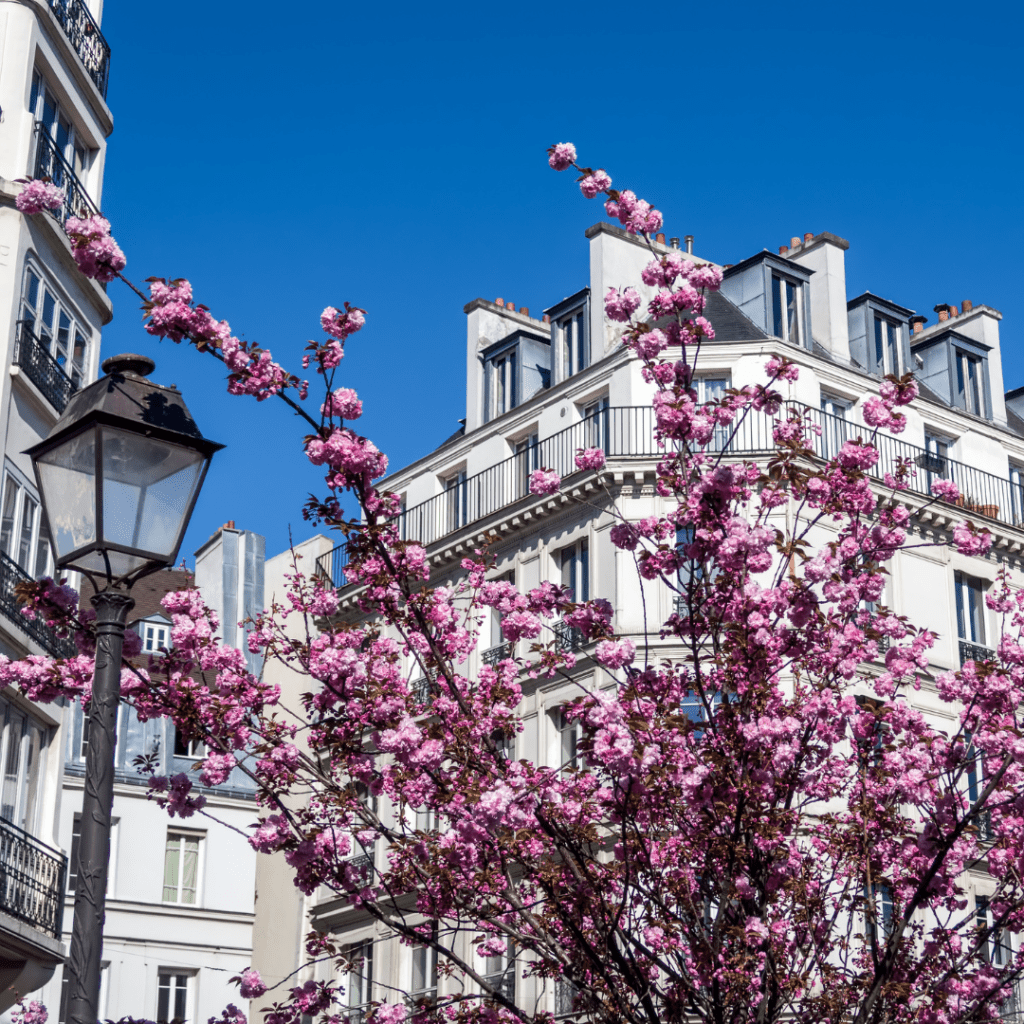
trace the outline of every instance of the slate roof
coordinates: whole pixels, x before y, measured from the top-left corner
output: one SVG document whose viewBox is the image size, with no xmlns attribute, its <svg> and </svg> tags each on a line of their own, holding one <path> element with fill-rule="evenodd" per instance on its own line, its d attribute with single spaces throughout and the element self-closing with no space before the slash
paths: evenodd
<svg viewBox="0 0 1024 1024">
<path fill-rule="evenodd" d="M 704 314 L 714 328 L 716 341 L 734 341 L 767 339 L 768 335 L 762 330 L 725 296 L 719 291 L 709 292 Z"/>
</svg>

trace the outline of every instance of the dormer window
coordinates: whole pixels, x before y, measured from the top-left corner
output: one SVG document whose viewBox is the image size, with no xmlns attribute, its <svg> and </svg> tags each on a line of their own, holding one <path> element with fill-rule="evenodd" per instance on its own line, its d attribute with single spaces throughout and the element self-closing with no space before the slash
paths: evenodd
<svg viewBox="0 0 1024 1024">
<path fill-rule="evenodd" d="M 583 289 L 546 310 L 551 322 L 552 370 L 555 381 L 562 381 L 580 372 L 590 366 L 592 361 L 591 342 L 589 324 L 589 289 Z"/>
<path fill-rule="evenodd" d="M 783 340 L 798 345 L 802 344 L 800 325 L 801 317 L 802 291 L 801 284 L 776 273 L 772 273 L 772 333 Z"/>
<path fill-rule="evenodd" d="M 528 401 L 539 391 L 550 384 L 550 344 L 548 340 L 524 330 L 519 330 L 503 338 L 482 352 L 484 397 L 483 406 L 484 422 L 489 422 L 507 413 Z"/>
<path fill-rule="evenodd" d="M 955 350 L 958 396 L 962 407 L 968 412 L 981 416 L 985 416 L 984 391 L 982 380 L 982 360 L 978 357 L 959 350 Z"/>
<path fill-rule="evenodd" d="M 902 330 L 901 326 L 877 315 L 874 319 L 874 370 L 881 375 L 891 374 L 899 375 L 901 371 L 901 364 L 900 355 L 902 339 Z"/>
<path fill-rule="evenodd" d="M 516 350 L 513 348 L 489 359 L 488 371 L 491 385 L 488 419 L 493 419 L 513 409 L 518 403 L 518 363 Z"/>
</svg>

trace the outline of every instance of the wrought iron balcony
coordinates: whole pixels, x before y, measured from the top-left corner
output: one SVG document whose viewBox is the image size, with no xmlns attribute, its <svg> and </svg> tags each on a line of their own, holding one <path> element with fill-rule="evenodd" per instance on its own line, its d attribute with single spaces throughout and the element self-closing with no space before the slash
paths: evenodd
<svg viewBox="0 0 1024 1024">
<path fill-rule="evenodd" d="M 502 972 L 485 976 L 484 979 L 491 988 L 496 991 L 501 993 L 507 1000 L 513 1001 L 515 997 L 515 984 L 516 980 L 514 967 L 510 966 Z"/>
<path fill-rule="evenodd" d="M 556 978 L 554 987 L 555 1003 L 555 1019 L 570 1017 L 576 1013 L 576 1002 L 580 991 L 572 982 L 562 978 Z"/>
<path fill-rule="evenodd" d="M 425 704 L 429 701 L 431 697 L 436 695 L 438 691 L 434 678 L 427 676 L 422 676 L 415 680 L 410 685 L 410 692 L 417 704 Z"/>
<path fill-rule="evenodd" d="M 110 57 L 110 47 L 83 0 L 49 0 L 49 7 L 61 25 L 69 41 L 81 60 L 86 71 L 104 98 L 107 92 Z"/>
<path fill-rule="evenodd" d="M 65 882 L 67 869 L 67 859 L 63 853 L 48 846 L 13 824 L 0 819 L 0 910 L 56 938 L 60 938 L 62 932 Z"/>
<path fill-rule="evenodd" d="M 41 122 L 36 122 L 36 136 L 37 142 L 34 175 L 35 179 L 48 179 L 64 194 L 64 201 L 61 207 L 53 211 L 53 215 L 63 227 L 70 216 L 85 217 L 98 215 L 99 211 L 91 199 L 69 163 Z"/>
<path fill-rule="evenodd" d="M 555 470 L 564 480 L 576 474 L 575 455 L 578 448 L 600 447 L 610 460 L 657 459 L 667 454 L 656 438 L 653 409 L 645 407 L 611 407 L 565 429 L 401 513 L 396 520 L 401 538 L 429 546 L 529 497 L 529 475 L 540 466 Z M 1024 527 L 1024 487 L 1005 476 L 989 473 L 945 456 L 938 458 L 926 449 L 881 432 L 875 440 L 880 457 L 870 473 L 879 480 L 907 465 L 913 470 L 906 482 L 907 492 L 929 496 L 935 479 L 951 479 L 963 496 L 954 504 L 965 512 Z M 733 425 L 716 427 L 707 449 L 727 456 L 760 458 L 776 451 L 773 432 L 776 421 L 797 414 L 811 427 L 808 440 L 813 456 L 825 460 L 835 457 L 845 441 L 870 438 L 872 429 L 804 404 L 790 402 L 775 416 L 752 410 Z M 344 586 L 348 554 L 344 543 L 318 559 L 318 569 L 338 586 Z"/>
<path fill-rule="evenodd" d="M 31 581 L 32 577 L 7 555 L 0 551 L 0 608 L 17 626 L 40 644 L 47 652 L 56 657 L 66 658 L 75 656 L 77 652 L 75 645 L 70 639 L 60 637 L 39 618 L 30 619 L 23 614 L 15 592 L 16 584 L 22 581 Z"/>
<path fill-rule="evenodd" d="M 77 387 L 61 366 L 32 331 L 30 322 L 22 320 L 17 322 L 17 337 L 14 361 L 38 388 L 58 413 L 62 413 Z"/>
<path fill-rule="evenodd" d="M 351 858 L 347 862 L 357 875 L 361 876 L 361 880 L 364 885 L 369 884 L 372 879 L 374 867 L 374 850 L 372 848 Z"/>
<path fill-rule="evenodd" d="M 552 627 L 557 639 L 558 648 L 562 650 L 570 650 L 577 651 L 582 649 L 586 642 L 583 632 L 580 628 L 564 622 L 555 622 Z"/>
<path fill-rule="evenodd" d="M 961 639 L 959 642 L 959 652 L 961 665 L 968 660 L 979 661 L 989 660 L 995 657 L 995 653 L 992 649 Z"/>
<path fill-rule="evenodd" d="M 509 642 L 499 644 L 488 649 L 483 652 L 482 657 L 485 664 L 492 666 L 513 656 L 514 644 Z"/>
</svg>

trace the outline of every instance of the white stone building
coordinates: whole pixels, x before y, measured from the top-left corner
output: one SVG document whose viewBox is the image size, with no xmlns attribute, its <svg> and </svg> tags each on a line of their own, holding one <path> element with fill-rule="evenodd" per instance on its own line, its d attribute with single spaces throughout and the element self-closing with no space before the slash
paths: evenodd
<svg viewBox="0 0 1024 1024">
<path fill-rule="evenodd" d="M 631 553 L 616 549 L 609 540 L 611 500 L 632 521 L 668 510 L 654 490 L 653 388 L 641 378 L 640 365 L 620 343 L 621 326 L 605 318 L 602 298 L 609 287 L 636 286 L 646 302 L 652 291 L 639 280 L 649 249 L 616 226 L 600 223 L 589 229 L 590 273 L 587 285 L 535 318 L 500 300 L 468 303 L 466 420 L 464 428 L 413 464 L 387 477 L 382 487 L 402 495 L 404 536 L 426 545 L 436 584 L 461 576 L 460 560 L 490 536 L 496 577 L 510 579 L 522 593 L 548 578 L 572 586 L 577 599 L 605 597 L 614 605 L 616 633 L 659 644 L 657 629 L 671 612 L 675 594 L 661 582 L 640 579 Z M 883 602 L 940 637 L 931 655 L 936 670 L 948 669 L 992 642 L 995 623 L 980 598 L 1004 562 L 1019 570 L 1024 544 L 1024 387 L 1006 393 L 1000 356 L 999 311 L 987 305 L 936 306 L 937 322 L 869 292 L 848 298 L 844 279 L 848 242 L 827 232 L 795 239 L 775 253 L 765 250 L 725 270 L 722 291 L 711 296 L 706 311 L 717 337 L 702 348 L 695 383 L 702 401 L 764 378 L 766 357 L 782 352 L 803 367 L 787 398 L 822 427 L 818 451 L 831 455 L 843 440 L 864 432 L 860 408 L 885 373 L 915 371 L 922 386 L 903 435 L 881 438 L 880 474 L 907 457 L 919 467 L 906 498 L 916 536 L 942 541 L 966 509 L 941 503 L 920 510 L 936 475 L 955 480 L 970 510 L 997 538 L 990 556 L 970 559 L 944 546 L 903 550 L 894 561 Z M 305 901 L 294 894 L 286 866 L 270 859 L 257 867 L 261 881 L 254 943 L 255 965 L 276 981 L 303 962 L 293 937 L 308 927 L 329 931 L 364 953 L 363 970 L 348 983 L 352 1008 L 405 991 L 458 991 L 458 977 L 438 979 L 435 964 L 389 935 L 364 912 L 326 893 Z M 575 758 L 576 735 L 560 714 L 563 703 L 605 680 L 570 627 L 555 626 L 562 643 L 579 649 L 575 681 L 522 678 L 524 731 L 516 738 L 516 756 L 555 765 Z M 524 978 L 499 957 L 477 965 L 482 974 L 504 979 L 524 1005 L 566 1013 L 565 990 Z M 772 449 L 771 420 L 755 414 L 734 435 L 723 430 L 713 443 L 737 457 L 756 457 Z M 345 549 L 339 546 L 318 560 L 340 590 L 343 617 L 359 620 L 360 614 L 344 578 Z M 540 465 L 558 470 L 563 479 L 562 494 L 543 498 L 528 494 L 528 474 Z M 495 621 L 464 670 L 508 655 Z M 608 461 L 602 473 L 575 470 L 574 452 L 590 445 L 604 448 Z M 919 700 L 938 720 L 951 718 L 926 683 Z M 987 881 L 981 874 L 971 881 L 982 913 Z M 292 921 L 287 929 L 276 929 L 290 898 Z M 660 253 L 679 246 L 658 236 Z M 463 956 L 475 956 L 467 936 Z"/>
<path fill-rule="evenodd" d="M 159 775 L 191 771 L 203 747 L 186 739 L 165 718 L 141 723 L 127 705 L 122 705 L 119 721 L 112 836 L 103 949 L 99 1019 L 133 1016 L 159 1021 L 204 1021 L 238 998 L 238 989 L 228 982 L 251 963 L 256 855 L 245 838 L 255 817 L 254 788 L 249 778 L 237 768 L 223 785 L 211 789 L 195 786 L 208 800 L 203 812 L 187 819 L 173 818 L 148 797 L 147 776 L 132 764 L 137 756 L 153 756 Z M 223 641 L 246 651 L 243 632 L 236 624 L 263 608 L 264 537 L 236 528 L 233 520 L 220 529 L 196 553 L 195 584 L 219 616 Z M 60 845 L 71 854 L 63 920 L 65 945 L 70 945 L 75 885 L 75 864 L 89 726 L 78 705 L 69 711 L 59 832 Z M 180 570 L 165 570 L 141 579 L 131 590 L 136 603 L 128 622 L 143 638 L 143 663 L 172 644 L 169 617 L 159 604 L 164 594 L 188 586 L 189 574 Z M 67 975 L 58 971 L 42 995 L 58 1024 L 67 1020 Z M 259 658 L 246 652 L 252 671 L 260 671 Z"/>
<path fill-rule="evenodd" d="M 96 379 L 102 326 L 111 319 L 111 304 L 103 288 L 79 274 L 61 225 L 69 214 L 98 209 L 101 200 L 106 141 L 113 125 L 105 97 L 110 52 L 99 27 L 101 0 L 0 0 L 0 281 L 0 421 L 3 433 L 3 465 L 0 474 L 0 654 L 13 658 L 42 653 L 63 654 L 68 648 L 46 629 L 21 617 L 13 591 L 18 580 L 52 574 L 52 558 L 29 459 L 22 452 L 48 434 L 74 390 Z M 62 706 L 37 706 L 8 691 L 0 696 L 0 759 L 5 771 L 0 793 L 0 859 L 4 880 L 0 885 L 0 1011 L 44 984 L 62 959 L 61 914 L 65 866 L 58 826 L 66 735 Z M 55 214 L 24 217 L 14 205 L 21 178 L 49 176 L 65 193 L 65 205 Z"/>
</svg>

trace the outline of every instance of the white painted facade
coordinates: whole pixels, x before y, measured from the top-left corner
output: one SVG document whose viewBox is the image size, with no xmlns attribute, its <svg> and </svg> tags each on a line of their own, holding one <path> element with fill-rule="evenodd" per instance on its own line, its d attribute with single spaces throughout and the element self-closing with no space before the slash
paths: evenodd
<svg viewBox="0 0 1024 1024">
<path fill-rule="evenodd" d="M 74 207 L 100 204 L 107 137 L 113 122 L 104 97 L 108 51 L 99 28 L 100 0 L 0 0 L 0 269 L 0 421 L 4 460 L 0 472 L 0 654 L 12 658 L 65 650 L 46 627 L 26 625 L 13 596 L 15 582 L 52 574 L 52 557 L 42 519 L 30 461 L 22 452 L 48 434 L 72 391 L 97 379 L 101 327 L 111 319 L 111 304 L 103 288 L 78 273 L 58 215 L 24 216 L 14 207 L 20 179 L 34 177 L 41 166 L 73 197 Z M 36 706 L 9 691 L 0 696 L 0 760 L 7 772 L 0 794 L 0 860 L 30 868 L 39 886 L 35 899 L 13 882 L 0 888 L 0 1012 L 46 983 L 63 957 L 61 930 L 63 856 L 61 832 L 63 761 L 66 742 L 65 709 L 57 704 Z"/>
<path fill-rule="evenodd" d="M 212 789 L 195 784 L 208 800 L 203 812 L 186 819 L 172 818 L 148 796 L 147 776 L 136 770 L 132 760 L 141 755 L 156 755 L 159 775 L 191 771 L 202 750 L 177 735 L 174 725 L 163 719 L 141 723 L 125 704 L 119 720 L 110 868 L 104 934 L 100 1019 L 134 1016 L 165 1022 L 182 1015 L 190 1024 L 217 1016 L 229 1002 L 238 1002 L 238 989 L 228 981 L 250 965 L 252 954 L 256 854 L 246 840 L 256 815 L 253 783 L 237 768 L 225 784 Z M 242 568 L 240 588 L 254 608 L 263 609 L 263 537 L 228 524 L 218 530 L 196 553 L 196 584 L 239 649 L 246 649 L 240 605 L 225 600 Z M 145 578 L 133 589 L 138 603 L 128 619 L 152 654 L 171 645 L 169 616 L 161 613 L 159 595 L 185 586 L 187 573 L 171 569 Z M 59 826 L 62 847 L 73 852 L 82 802 L 85 751 L 81 708 L 69 713 L 63 794 Z M 66 1021 L 66 990 L 59 970 L 43 993 L 56 1024 Z M 64 902 L 64 942 L 70 946 L 74 896 L 71 882 Z"/>
<path fill-rule="evenodd" d="M 636 287 L 646 303 L 652 291 L 640 281 L 640 270 L 651 258 L 649 250 L 616 226 L 601 223 L 588 230 L 591 269 L 588 287 L 551 307 L 543 321 L 481 298 L 468 304 L 466 429 L 383 482 L 382 488 L 404 496 L 404 537 L 425 542 L 436 585 L 462 576 L 461 559 L 486 541 L 497 561 L 493 576 L 511 578 L 522 593 L 548 578 L 574 586 L 579 597 L 606 597 L 614 607 L 616 633 L 642 639 L 672 657 L 672 643 L 657 639 L 658 626 L 672 613 L 674 593 L 661 582 L 640 579 L 631 553 L 615 549 L 609 538 L 611 501 L 630 521 L 667 512 L 671 504 L 655 494 L 650 385 L 642 380 L 639 363 L 618 342 L 622 327 L 604 317 L 603 296 L 609 287 Z M 766 358 L 780 352 L 801 365 L 799 381 L 782 385 L 822 428 L 819 448 L 828 455 L 845 439 L 867 434 L 859 410 L 885 372 L 915 370 L 924 385 L 900 438 L 882 439 L 883 461 L 907 456 L 920 467 L 905 500 L 912 513 L 912 541 L 945 540 L 966 509 L 942 503 L 923 509 L 932 474 L 956 480 L 972 515 L 996 536 L 990 556 L 969 559 L 942 545 L 904 550 L 894 559 L 883 602 L 939 636 L 930 658 L 935 671 L 954 668 L 978 647 L 994 646 L 995 620 L 977 598 L 1005 564 L 1020 574 L 1024 542 L 1024 388 L 1004 394 L 997 310 L 986 305 L 947 308 L 925 329 L 910 310 L 871 294 L 848 298 L 844 276 L 847 242 L 826 232 L 798 240 L 777 255 L 765 251 L 726 270 L 723 286 L 706 310 L 717 339 L 702 346 L 695 383 L 703 400 L 763 379 Z M 359 1001 L 388 998 L 395 988 L 410 990 L 414 953 L 343 899 L 290 897 L 288 868 L 271 858 L 256 914 L 255 965 L 276 981 L 301 963 L 301 952 L 289 934 L 273 934 L 281 910 L 263 917 L 260 906 L 274 884 L 276 908 L 291 898 L 292 913 L 349 944 L 373 943 L 371 976 L 359 986 Z M 558 710 L 580 690 L 610 684 L 582 647 L 573 681 L 521 678 L 523 731 L 516 739 L 515 756 L 561 764 L 574 748 Z M 772 445 L 770 422 L 756 417 L 727 444 L 738 457 L 754 458 Z M 523 1005 L 559 1011 L 554 986 L 519 976 L 514 983 Z M 560 470 L 563 493 L 545 498 L 529 495 L 525 480 L 537 465 Z M 505 656 L 506 647 L 492 622 L 462 670 L 472 676 L 485 659 Z M 578 447 L 604 446 L 608 462 L 601 473 L 575 471 L 572 459 Z M 546 350 L 547 385 L 530 392 L 525 369 Z M 918 700 L 937 722 L 951 717 L 926 682 Z M 320 561 L 337 583 L 344 584 L 343 559 L 336 550 Z M 341 587 L 342 617 L 360 619 L 352 588 Z M 970 880 L 976 895 L 985 895 L 988 880 L 980 874 Z M 439 991 L 459 991 L 461 980 L 442 977 Z M 825 526 L 811 539 L 812 547 L 829 540 Z M 461 953 L 474 956 L 467 934 Z M 410 663 L 410 681 L 421 673 Z"/>
</svg>

